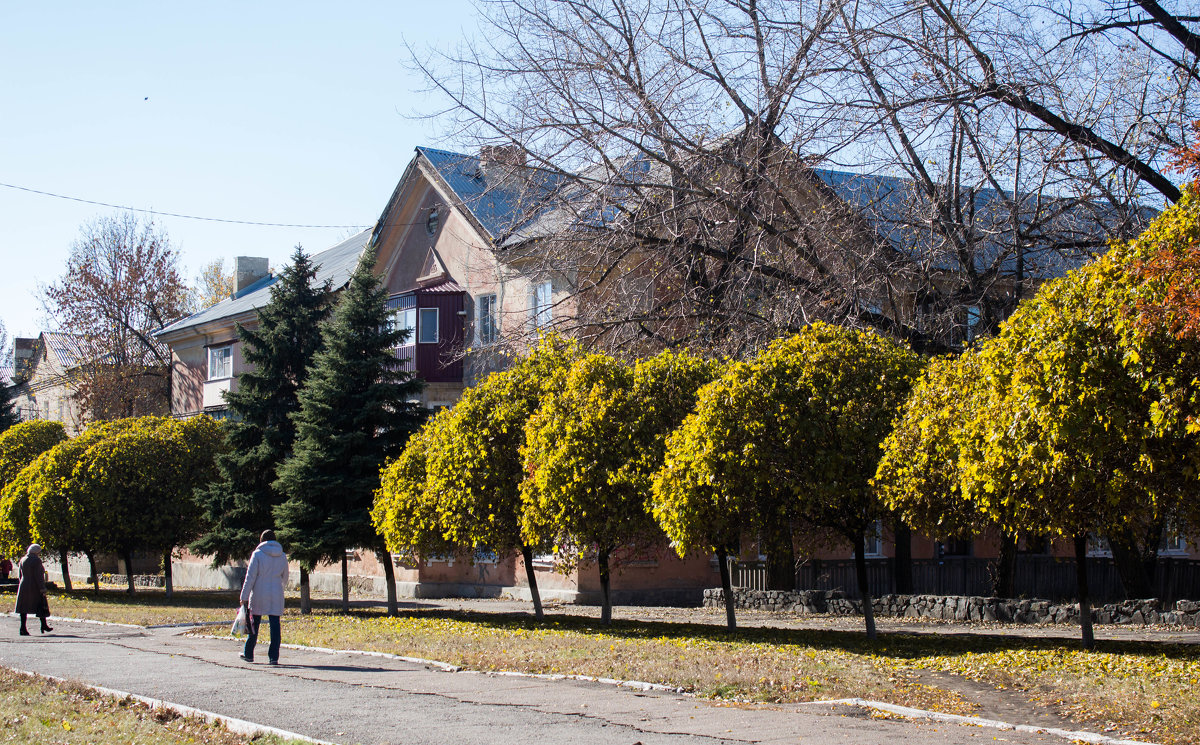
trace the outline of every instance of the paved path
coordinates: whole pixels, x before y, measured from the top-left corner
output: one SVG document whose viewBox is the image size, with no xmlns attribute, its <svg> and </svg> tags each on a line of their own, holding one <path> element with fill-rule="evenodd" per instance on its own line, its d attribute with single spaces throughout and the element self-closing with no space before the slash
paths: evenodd
<svg viewBox="0 0 1200 745">
<path fill-rule="evenodd" d="M 12 618 L 0 623 L 0 665 L 122 690 L 339 743 L 427 745 L 527 745 L 578 743 L 605 745 L 715 745 L 757 743 L 889 745 L 988 742 L 1064 744 L 1056 737 L 941 723 L 877 719 L 858 707 L 822 705 L 760 706 L 721 705 L 671 693 L 635 691 L 598 683 L 440 671 L 423 665 L 370 656 L 284 649 L 280 667 L 244 663 L 236 657 L 240 647 L 229 641 L 185 636 L 177 629 L 148 630 L 56 620 L 53 634 L 18 638 Z"/>
</svg>

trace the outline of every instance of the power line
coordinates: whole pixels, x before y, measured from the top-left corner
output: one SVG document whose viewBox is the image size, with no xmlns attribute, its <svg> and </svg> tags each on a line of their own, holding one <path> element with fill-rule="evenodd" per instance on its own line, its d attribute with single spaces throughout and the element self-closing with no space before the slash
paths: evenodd
<svg viewBox="0 0 1200 745">
<path fill-rule="evenodd" d="M 372 226 L 364 225 L 323 225 L 276 223 L 207 217 L 123 206 L 48 192 L 11 184 L 0 182 L 0 186 L 35 194 L 81 203 L 160 216 L 165 216 L 211 222 L 257 226 L 314 229 L 362 229 Z"/>
</svg>

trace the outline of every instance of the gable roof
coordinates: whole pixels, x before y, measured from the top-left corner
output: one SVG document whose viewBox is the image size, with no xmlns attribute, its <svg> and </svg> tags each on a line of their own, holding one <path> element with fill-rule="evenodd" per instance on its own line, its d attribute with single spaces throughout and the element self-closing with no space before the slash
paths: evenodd
<svg viewBox="0 0 1200 745">
<path fill-rule="evenodd" d="M 270 288 L 280 279 L 275 275 L 268 275 L 243 290 L 242 294 L 225 300 L 165 327 L 155 334 L 159 338 L 174 334 L 208 323 L 245 314 L 267 304 L 270 299 Z M 364 230 L 356 235 L 326 250 L 313 255 L 311 260 L 316 269 L 314 282 L 318 287 L 328 281 L 336 291 L 347 283 L 354 270 L 371 234 L 371 230 Z"/>
</svg>

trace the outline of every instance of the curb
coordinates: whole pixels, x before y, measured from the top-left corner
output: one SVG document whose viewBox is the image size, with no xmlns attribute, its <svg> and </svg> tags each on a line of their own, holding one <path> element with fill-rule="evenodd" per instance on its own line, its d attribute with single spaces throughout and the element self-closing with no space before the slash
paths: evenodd
<svg viewBox="0 0 1200 745">
<path fill-rule="evenodd" d="M 200 719 L 210 723 L 219 723 L 231 732 L 245 736 L 273 735 L 280 738 L 312 743 L 316 745 L 339 745 L 333 742 L 321 740 L 297 733 L 183 705 L 152 698 L 132 693 L 39 673 L 13 668 L 7 668 L 18 674 L 51 681 L 57 683 L 74 683 L 105 696 L 120 700 L 129 699 L 137 701 L 154 709 L 168 710 L 184 717 Z"/>
<path fill-rule="evenodd" d="M 1090 732 L 1012 723 L 989 719 L 944 713 L 858 698 L 839 699 L 804 702 L 796 706 L 845 705 L 873 709 L 905 717 L 1035 734 L 1046 734 L 1077 742 L 1084 742 L 1096 745 L 1157 745 L 1148 741 L 1122 739 Z M 530 678 L 553 681 L 568 680 L 591 682 L 643 691 L 655 691 L 691 696 L 683 688 L 641 681 L 627 681 L 583 675 L 527 673 L 511 671 L 476 671 L 439 661 L 365 650 L 343 650 L 282 643 L 281 648 L 330 654 L 346 654 L 381 658 L 428 666 L 447 672 L 481 675 Z M 197 623 L 146 627 L 127 624 L 60 617 L 58 620 L 142 629 L 162 629 L 217 625 L 224 624 Z M 238 638 L 194 633 L 193 638 L 198 638 L 239 642 Z M 337 745 L 300 736 L 294 738 L 325 745 Z M 154 701 L 132 694 L 124 694 L 145 702 Z M 211 716 L 225 719 L 222 715 L 212 714 Z M 196 710 L 201 716 L 210 714 Z M 109 690 L 91 686 L 97 690 Z M 51 676 L 40 676 L 57 680 Z"/>
<path fill-rule="evenodd" d="M 1014 724 L 997 720 L 936 712 L 858 698 L 806 702 L 800 706 L 837 705 L 855 706 L 883 711 L 908 718 L 921 719 L 1036 734 L 1047 734 L 1078 742 L 1094 743 L 1096 745 L 1155 745 L 1146 741 L 1121 739 L 1084 731 L 1073 731 L 1050 727 Z"/>
</svg>

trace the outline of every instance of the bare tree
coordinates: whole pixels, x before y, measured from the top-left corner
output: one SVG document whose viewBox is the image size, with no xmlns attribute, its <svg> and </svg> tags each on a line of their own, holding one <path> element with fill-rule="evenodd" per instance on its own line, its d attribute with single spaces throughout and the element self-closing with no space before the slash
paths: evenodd
<svg viewBox="0 0 1200 745">
<path fill-rule="evenodd" d="M 905 260 L 823 182 L 811 165 L 833 146 L 846 145 L 838 135 L 841 111 L 826 91 L 839 71 L 835 43 L 842 2 L 637 2 L 622 0 L 513 0 L 480 4 L 489 14 L 488 45 L 442 59 L 443 65 L 421 64 L 434 86 L 448 96 L 464 137 L 486 145 L 482 177 L 498 194 L 519 191 L 520 217 L 493 237 L 512 271 L 553 279 L 570 311 L 554 315 L 557 323 L 607 349 L 629 353 L 649 347 L 687 346 L 714 354 L 745 355 L 768 340 L 795 331 L 815 319 L 874 325 L 908 336 L 918 333 L 886 314 L 871 312 L 869 299 L 888 296 Z"/>
<path fill-rule="evenodd" d="M 153 338 L 153 332 L 184 315 L 188 291 L 178 270 L 178 256 L 166 235 L 152 222 L 143 223 L 130 212 L 113 216 L 100 218 L 82 227 L 80 238 L 73 244 L 64 276 L 43 290 L 45 308 L 61 329 L 80 338 L 81 363 L 76 372 L 76 396 L 87 419 L 105 419 L 169 412 L 170 352 Z"/>
<path fill-rule="evenodd" d="M 489 25 L 484 44 L 429 62 L 414 52 L 415 63 L 450 101 L 446 111 L 463 139 L 481 144 L 487 189 L 521 207 L 516 220 L 492 237 L 512 274 L 551 278 L 566 312 L 553 314 L 556 325 L 613 351 L 636 353 L 648 347 L 681 346 L 738 357 L 815 319 L 876 328 L 930 350 L 949 350 L 1008 315 L 1030 278 L 1056 274 L 1143 223 L 1147 193 L 1172 194 L 1158 162 L 1177 137 L 1192 103 L 1175 75 L 1145 80 L 1149 56 L 1119 58 L 1086 38 L 1064 41 L 1070 30 L 1051 13 L 984 0 L 956 4 L 885 2 L 864 7 L 848 0 L 797 3 L 774 0 L 494 0 L 479 3 Z"/>
</svg>

